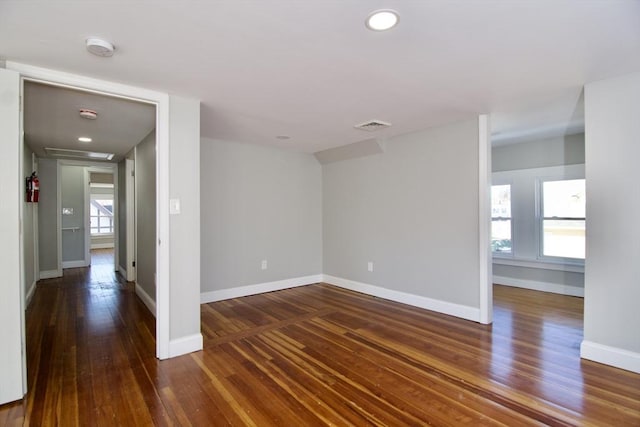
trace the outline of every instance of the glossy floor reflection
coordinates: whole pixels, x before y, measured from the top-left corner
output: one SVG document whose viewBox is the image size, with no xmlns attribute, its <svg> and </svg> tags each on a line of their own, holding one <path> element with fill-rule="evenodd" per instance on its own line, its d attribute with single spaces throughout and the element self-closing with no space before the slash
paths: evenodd
<svg viewBox="0 0 640 427">
<path fill-rule="evenodd" d="M 582 299 L 495 286 L 495 324 L 486 326 L 321 284 L 201 305 L 204 351 L 164 361 L 155 359 L 154 318 L 135 295 L 133 286 L 114 274 L 112 264 L 96 260 L 90 268 L 65 270 L 64 278 L 40 281 L 27 313 L 28 369 L 29 392 L 24 401 L 0 407 L 0 425 L 122 426 L 135 425 L 254 425 L 258 426 L 373 425 L 640 425 L 640 375 L 580 360 L 578 347 L 582 334 Z"/>
</svg>

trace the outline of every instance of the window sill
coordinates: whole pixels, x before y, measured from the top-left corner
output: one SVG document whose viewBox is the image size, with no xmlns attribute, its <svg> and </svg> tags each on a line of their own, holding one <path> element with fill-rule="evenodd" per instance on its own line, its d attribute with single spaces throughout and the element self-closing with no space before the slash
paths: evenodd
<svg viewBox="0 0 640 427">
<path fill-rule="evenodd" d="M 579 263 L 558 262 L 549 260 L 542 260 L 523 258 L 517 258 L 509 257 L 509 258 L 498 256 L 493 254 L 493 264 L 531 268 L 562 271 L 584 273 L 584 265 Z"/>
</svg>

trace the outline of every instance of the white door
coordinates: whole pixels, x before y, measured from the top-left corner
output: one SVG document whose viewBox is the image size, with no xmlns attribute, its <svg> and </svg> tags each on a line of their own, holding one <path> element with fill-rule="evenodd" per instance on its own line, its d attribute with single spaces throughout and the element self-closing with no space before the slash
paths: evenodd
<svg viewBox="0 0 640 427">
<path fill-rule="evenodd" d="M 24 181 L 20 176 L 21 154 L 20 115 L 20 74 L 14 71 L 0 69 L 0 195 L 2 199 L 0 206 L 0 237 L 2 241 L 0 248 L 0 271 L 2 275 L 0 282 L 0 404 L 23 398 L 23 370 L 26 365 L 23 353 L 24 294 L 22 281 L 21 216 L 20 211 Z"/>
</svg>

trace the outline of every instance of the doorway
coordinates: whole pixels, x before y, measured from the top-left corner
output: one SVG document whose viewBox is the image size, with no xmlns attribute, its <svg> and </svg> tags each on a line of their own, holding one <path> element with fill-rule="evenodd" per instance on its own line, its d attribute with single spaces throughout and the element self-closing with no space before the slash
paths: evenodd
<svg viewBox="0 0 640 427">
<path fill-rule="evenodd" d="M 156 182 L 156 105 L 46 83 L 24 79 L 25 144 L 43 166 L 40 171 L 42 205 L 37 206 L 40 230 L 46 230 L 51 223 L 57 231 L 57 239 L 39 238 L 38 245 L 42 257 L 52 252 L 55 266 L 50 268 L 40 261 L 42 271 L 55 271 L 68 283 L 68 275 L 89 277 L 87 280 L 75 282 L 89 291 L 99 284 L 99 290 L 122 289 L 122 282 L 113 274 L 120 271 L 125 279 L 129 277 L 126 248 L 140 246 L 135 244 L 136 233 L 127 233 L 127 199 L 136 204 L 135 191 L 127 192 L 126 176 L 118 172 L 136 169 L 136 153 L 143 152 L 153 154 L 137 160 L 146 163 L 137 168 L 148 183 L 147 192 L 153 195 L 151 203 L 144 203 L 146 207 L 144 222 L 151 225 L 143 243 L 152 255 L 145 265 L 150 280 L 134 275 L 136 295 L 139 288 L 146 290 L 145 295 L 155 301 L 156 253 L 156 219 L 157 213 L 155 200 Z M 87 105 L 98 114 L 98 118 L 90 120 L 82 118 L 79 113 Z M 78 135 L 93 141 L 84 146 L 69 144 L 69 140 L 79 140 Z M 59 115 L 50 113 L 53 109 L 66 113 L 58 124 Z M 38 139 L 41 128 L 45 130 L 46 138 Z M 96 156 L 104 156 L 103 161 L 91 161 Z M 40 110 L 48 113 L 48 118 L 40 117 Z M 41 278 L 56 277 L 45 273 Z M 135 261 L 135 251 L 129 255 Z M 125 116 L 133 119 L 127 122 Z"/>
</svg>

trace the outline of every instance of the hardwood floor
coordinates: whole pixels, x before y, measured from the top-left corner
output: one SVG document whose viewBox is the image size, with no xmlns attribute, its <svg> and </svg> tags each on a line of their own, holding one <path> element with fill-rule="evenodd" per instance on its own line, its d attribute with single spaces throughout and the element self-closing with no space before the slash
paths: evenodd
<svg viewBox="0 0 640 427">
<path fill-rule="evenodd" d="M 640 425 L 640 375 L 578 359 L 582 336 L 582 299 L 495 286 L 494 326 L 485 326 L 321 284 L 203 305 L 201 309 L 205 351 L 165 361 L 155 360 L 154 319 L 135 295 L 132 285 L 117 279 L 108 263 L 85 269 L 66 270 L 63 278 L 40 281 L 27 314 L 29 394 L 20 402 L 0 407 L 0 425 L 62 426 L 197 425 L 309 426 L 324 425 L 592 425 L 609 426 Z"/>
</svg>

